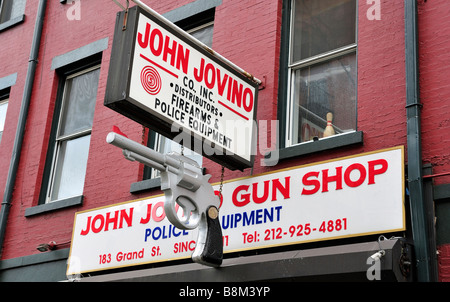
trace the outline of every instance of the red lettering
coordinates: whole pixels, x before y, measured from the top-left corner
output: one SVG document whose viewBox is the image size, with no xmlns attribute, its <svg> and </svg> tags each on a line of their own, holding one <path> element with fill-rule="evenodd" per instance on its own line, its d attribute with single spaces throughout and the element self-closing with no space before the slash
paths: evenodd
<svg viewBox="0 0 450 302">
<path fill-rule="evenodd" d="M 80 234 L 84 236 L 88 234 L 90 230 L 90 227 L 92 216 L 89 216 L 88 218 L 87 225 L 85 230 L 82 230 Z"/>
<path fill-rule="evenodd" d="M 188 251 L 192 251 L 196 248 L 195 247 L 196 242 L 193 240 L 189 241 L 183 242 L 178 242 L 174 244 L 174 247 L 173 252 L 175 253 L 179 253 Z"/>
<path fill-rule="evenodd" d="M 154 222 L 158 222 L 163 221 L 166 216 L 164 208 L 164 202 L 159 202 L 154 205 L 152 204 L 148 204 L 145 219 L 143 216 L 140 220 L 141 225 L 142 224 L 147 224 L 152 218 Z M 120 225 L 119 228 L 122 227 L 122 221 L 125 220 L 128 224 L 128 226 L 130 226 L 132 221 L 132 208 L 128 217 L 121 217 L 122 220 Z M 175 211 L 178 212 L 179 208 L 179 204 L 175 204 Z M 160 209 L 162 211 L 157 211 Z"/>
<path fill-rule="evenodd" d="M 158 29 L 153 29 L 150 36 L 150 49 L 153 55 L 158 56 L 160 56 L 162 52 L 163 48 L 163 36 L 160 30 Z M 158 38 L 157 41 L 158 42 L 155 46 L 155 41 L 156 37 Z"/>
<path fill-rule="evenodd" d="M 205 61 L 202 57 L 200 65 L 201 64 L 199 69 L 195 68 L 194 69 L 194 78 L 197 80 L 195 81 L 201 82 L 203 79 L 203 74 Z"/>
<path fill-rule="evenodd" d="M 252 187 L 253 191 L 253 198 L 254 202 L 258 204 L 261 203 L 265 202 L 267 200 L 269 193 L 269 188 L 270 180 L 266 180 L 268 181 L 264 181 L 264 192 L 262 197 L 261 198 L 257 196 L 258 187 L 258 183 L 253 183 Z"/>
<path fill-rule="evenodd" d="M 216 71 L 214 67 L 211 63 L 208 63 L 205 68 L 205 76 L 204 74 L 205 79 L 205 83 L 208 89 L 213 89 L 215 85 L 215 71 Z"/>
<path fill-rule="evenodd" d="M 123 227 L 123 223 L 124 221 L 126 222 L 128 227 L 129 227 L 132 225 L 132 221 L 133 213 L 134 208 L 130 208 L 130 211 L 128 215 L 125 208 L 120 211 L 120 219 L 119 228 L 121 228 Z"/>
<path fill-rule="evenodd" d="M 92 224 L 92 228 L 91 226 L 93 232 L 95 233 L 99 233 L 103 228 L 105 223 L 105 218 L 100 213 L 93 218 Z M 100 226 L 96 227 L 96 225 L 95 225 L 97 221 L 100 221 Z"/>
<path fill-rule="evenodd" d="M 151 218 L 151 212 L 152 204 L 148 204 L 147 207 L 147 214 L 145 218 L 141 218 L 140 221 L 141 224 L 145 224 L 149 222 Z"/>
<path fill-rule="evenodd" d="M 228 83 L 227 96 L 227 100 L 230 101 L 231 101 L 231 92 L 233 84 L 233 78 L 229 77 Z"/>
<path fill-rule="evenodd" d="M 286 199 L 290 198 L 290 176 L 286 177 L 285 178 L 285 186 L 284 186 L 280 183 L 279 179 L 276 179 L 272 180 L 273 189 L 272 192 L 272 197 L 271 201 L 273 201 L 277 200 L 277 190 L 283 195 L 284 199 Z"/>
<path fill-rule="evenodd" d="M 248 112 L 252 112 L 254 100 L 253 93 L 249 87 L 245 88 L 243 93 L 243 97 L 244 103 L 243 101 L 244 110 L 246 110 Z"/>
<path fill-rule="evenodd" d="M 344 180 L 346 184 L 350 187 L 357 187 L 361 185 L 364 181 L 366 177 L 366 172 L 365 168 L 362 164 L 356 163 L 351 165 L 346 169 L 346 170 L 344 174 Z M 355 181 L 351 180 L 350 175 L 353 170 L 358 170 L 360 175 L 359 174 L 359 178 Z"/>
<path fill-rule="evenodd" d="M 368 164 L 368 173 L 369 175 L 368 180 L 368 184 L 375 184 L 375 175 L 377 175 L 382 174 L 386 172 L 388 168 L 388 162 L 384 159 L 380 159 L 378 160 L 369 161 Z M 381 168 L 379 169 L 375 169 L 375 166 L 379 166 L 377 165 L 381 165 Z"/>
<path fill-rule="evenodd" d="M 168 62 L 168 56 L 169 54 L 171 58 L 170 60 L 170 64 L 173 66 L 175 66 L 176 53 L 178 43 L 176 41 L 172 41 L 172 47 L 170 47 L 170 39 L 167 35 L 165 38 L 163 56 L 163 60 L 166 62 Z"/>
<path fill-rule="evenodd" d="M 175 40 L 171 40 L 169 36 L 164 36 L 161 31 L 157 28 L 151 30 L 151 25 L 147 22 L 145 32 L 143 35 L 140 31 L 137 36 L 137 40 L 140 47 L 144 49 L 148 47 L 153 55 L 157 57 L 163 55 L 162 59 L 167 63 L 170 55 L 170 60 L 169 64 L 173 66 L 187 74 L 188 70 L 188 66 L 189 60 L 190 50 L 185 48 Z"/>
<path fill-rule="evenodd" d="M 342 189 L 342 167 L 336 167 L 336 175 L 334 176 L 328 176 L 328 169 L 326 169 L 322 170 L 322 179 L 323 185 L 322 192 L 328 192 L 328 183 L 334 181 L 336 182 L 336 190 Z"/>
<path fill-rule="evenodd" d="M 249 193 L 240 195 L 242 199 L 240 200 L 237 199 L 238 193 L 239 193 L 244 190 L 245 191 L 247 191 L 249 187 L 248 185 L 239 185 L 234 191 L 232 197 L 232 201 L 235 206 L 240 207 L 247 205 L 250 201 L 250 195 Z"/>
<path fill-rule="evenodd" d="M 260 183 L 256 182 L 251 184 L 252 188 L 251 194 L 248 191 L 250 187 L 249 185 L 241 185 L 237 187 L 233 192 L 232 197 L 232 201 L 235 206 L 240 207 L 247 205 L 251 201 L 257 204 L 265 203 L 271 195 L 271 201 L 277 201 L 277 192 L 280 192 L 284 199 L 290 198 L 290 176 L 285 177 L 285 184 L 283 185 L 279 179 L 267 180 L 263 182 L 263 189 L 261 194 L 261 189 L 258 190 Z"/>
<path fill-rule="evenodd" d="M 217 69 L 217 76 L 218 88 L 218 92 L 220 96 L 223 96 L 223 92 L 224 92 L 228 77 L 228 76 L 226 73 L 221 81 L 221 73 L 220 69 Z"/>
<path fill-rule="evenodd" d="M 189 250 L 192 251 L 195 249 L 195 240 L 194 242 L 193 240 L 189 242 Z"/>
<path fill-rule="evenodd" d="M 312 171 L 312 172 L 307 173 L 303 176 L 302 181 L 303 185 L 308 186 L 314 186 L 314 188 L 312 189 L 307 189 L 303 188 L 302 193 L 302 195 L 311 195 L 317 192 L 320 188 L 320 181 L 316 179 L 311 179 L 311 180 L 308 178 L 313 177 L 318 178 L 319 174 L 319 172 Z"/>
<path fill-rule="evenodd" d="M 183 49 L 184 49 L 182 45 L 180 44 L 179 43 L 177 54 L 177 61 L 176 68 L 179 70 L 183 69 L 182 70 L 184 74 L 187 74 L 188 70 L 188 66 L 190 51 L 189 49 L 186 49 L 184 53 Z"/>
<path fill-rule="evenodd" d="M 244 88 L 244 85 L 226 74 L 222 77 L 221 70 L 210 63 L 205 65 L 205 61 L 202 57 L 199 68 L 194 67 L 194 76 L 197 82 L 204 82 L 208 89 L 213 89 L 217 85 L 217 89 L 220 96 L 223 96 L 227 85 L 227 94 L 226 96 L 227 100 L 248 112 L 252 112 L 254 105 L 254 97 L 253 92 L 249 87 Z"/>
<path fill-rule="evenodd" d="M 108 231 L 109 224 L 112 223 L 113 223 L 113 229 L 117 229 L 117 225 L 118 221 L 119 212 L 118 210 L 114 212 L 115 214 L 111 219 L 110 214 L 112 213 L 108 212 L 106 215 L 105 224 L 105 231 Z"/>
<path fill-rule="evenodd" d="M 145 35 L 143 35 L 139 32 L 138 35 L 138 42 L 140 46 L 141 47 L 145 49 L 148 45 L 149 37 L 150 33 L 150 29 L 151 27 L 149 23 L 147 23 L 146 26 Z M 143 37 L 144 36 L 144 40 L 142 39 Z"/>
<path fill-rule="evenodd" d="M 130 208 L 128 214 L 126 209 L 117 210 L 113 212 L 108 212 L 104 215 L 98 213 L 92 220 L 92 216 L 89 215 L 86 228 L 79 233 L 84 236 L 88 234 L 91 228 L 93 233 L 98 233 L 103 230 L 108 231 L 110 227 L 110 224 L 112 224 L 112 230 L 123 228 L 125 222 L 129 228 L 132 224 L 133 212 L 134 208 Z"/>
<path fill-rule="evenodd" d="M 165 217 L 164 206 L 164 202 L 160 202 L 156 203 L 152 211 L 152 216 L 154 221 L 157 222 L 162 221 Z M 160 216 L 157 216 L 157 212 L 158 208 L 162 208 L 162 212 Z"/>
<path fill-rule="evenodd" d="M 302 184 L 305 186 L 312 186 L 312 188 L 303 188 L 302 195 L 311 195 L 317 193 L 322 185 L 322 192 L 329 192 L 329 182 L 336 182 L 335 190 L 339 190 L 343 189 L 343 180 L 348 187 L 355 188 L 361 186 L 365 181 L 368 175 L 368 184 L 375 184 L 375 176 L 385 173 L 388 168 L 388 162 L 383 159 L 367 161 L 368 167 L 360 163 L 354 163 L 348 166 L 343 174 L 343 167 L 341 166 L 335 168 L 335 175 L 329 175 L 329 169 L 324 169 L 320 171 L 313 171 L 305 174 L 302 179 Z M 321 172 L 322 174 L 321 180 L 318 179 Z"/>
<path fill-rule="evenodd" d="M 243 85 L 238 83 L 236 80 L 233 80 L 232 98 L 231 101 L 233 104 L 237 103 L 235 104 L 239 107 L 241 107 L 242 103 L 242 95 Z"/>
</svg>

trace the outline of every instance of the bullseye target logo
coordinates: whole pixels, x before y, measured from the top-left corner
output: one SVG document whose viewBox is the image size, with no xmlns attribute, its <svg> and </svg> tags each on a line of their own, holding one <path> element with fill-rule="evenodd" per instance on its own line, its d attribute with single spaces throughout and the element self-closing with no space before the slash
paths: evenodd
<svg viewBox="0 0 450 302">
<path fill-rule="evenodd" d="M 142 69 L 140 77 L 141 81 L 141 83 L 146 92 L 150 94 L 151 95 L 156 95 L 160 92 L 162 84 L 161 78 L 157 70 L 151 66 L 147 66 Z"/>
</svg>

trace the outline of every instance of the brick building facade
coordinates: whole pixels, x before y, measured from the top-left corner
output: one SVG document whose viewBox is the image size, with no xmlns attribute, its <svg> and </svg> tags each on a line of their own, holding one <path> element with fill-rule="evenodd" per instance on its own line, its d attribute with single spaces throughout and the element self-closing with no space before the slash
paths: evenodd
<svg viewBox="0 0 450 302">
<path fill-rule="evenodd" d="M 418 16 L 408 11 L 415 1 L 347 1 L 329 0 L 311 8 L 313 1 L 225 0 L 144 1 L 144 3 L 188 32 L 211 23 L 212 49 L 261 80 L 256 111 L 257 121 L 279 121 L 278 128 L 259 126 L 273 146 L 276 140 L 280 149 L 276 165 L 263 164 L 271 147 L 259 146 L 253 168 L 242 171 L 225 170 L 224 179 L 229 180 L 381 150 L 404 145 L 406 230 L 384 236 L 403 237 L 415 252 L 410 274 L 398 279 L 441 281 L 450 281 L 450 255 L 448 229 L 450 186 L 449 140 L 445 134 L 450 126 L 448 115 L 450 87 L 447 83 L 450 27 L 446 26 L 450 7 L 446 0 L 429 1 L 417 0 Z M 0 281 L 39 280 L 36 272 L 44 272 L 49 281 L 64 280 L 75 213 L 161 194 L 157 181 L 152 181 L 151 172 L 141 164 L 126 162 L 118 149 L 105 143 L 105 138 L 113 126 L 117 126 L 131 139 L 153 147 L 156 135 L 147 128 L 104 106 L 116 17 L 121 8 L 109 0 L 44 1 L 40 0 L 2 2 L 0 30 L 0 137 L 0 192 L 2 197 L 2 242 L 0 264 Z M 97 71 L 97 78 L 88 79 L 81 91 L 93 89 L 96 94 L 87 125 L 72 136 L 62 134 L 61 126 L 68 118 L 60 114 L 68 101 L 68 87 L 75 87 L 75 78 Z M 73 177 L 81 182 L 81 192 L 62 198 L 51 196 L 64 185 L 55 181 L 58 177 L 57 167 L 65 145 L 83 137 L 87 139 L 86 157 L 83 162 L 86 168 Z M 377 241 L 380 233 L 348 238 L 277 247 L 261 252 L 268 257 L 296 250 L 322 251 L 327 248 L 347 247 L 350 254 L 353 246 Z M 409 105 L 407 89 L 416 82 L 410 78 L 408 64 L 414 60 L 414 41 L 407 28 L 417 21 L 418 100 L 420 105 Z M 325 139 L 311 129 L 326 127 L 325 113 L 330 110 L 334 112 L 337 136 Z M 417 203 L 412 201 L 418 196 L 410 186 L 408 175 L 415 166 L 424 172 L 418 180 L 424 194 Z M 221 165 L 203 156 L 202 164 L 214 184 L 221 180 Z M 328 22 L 334 29 L 321 33 L 336 40 L 334 45 L 323 46 L 324 41 L 317 38 L 322 28 L 313 22 Z M 241 265 L 259 265 L 251 251 L 246 254 L 230 254 L 227 259 L 244 259 Z M 419 133 L 412 131 L 408 111 L 420 106 Z M 349 275 L 342 270 L 331 268 L 310 275 L 326 280 L 335 274 Z M 412 138 L 421 150 L 422 162 L 409 162 Z M 363 262 L 358 268 L 350 269 L 351 278 L 366 279 L 367 264 Z M 309 278 L 298 272 L 288 276 L 276 271 L 266 279 Z M 36 250 L 36 246 L 52 241 L 58 245 L 55 250 L 43 253 Z M 33 42 L 40 34 L 37 59 L 29 57 Z M 167 262 L 167 265 L 188 265 L 189 260 Z M 324 96 L 329 104 L 345 98 L 345 104 L 323 105 Z M 42 6 L 42 32 L 36 31 Z M 28 79 L 33 63 L 36 73 Z M 240 271 L 229 271 L 230 279 Z M 28 110 L 20 106 L 28 101 Z M 311 140 L 311 132 L 320 139 Z M 257 276 L 249 276 L 248 280 L 257 280 Z M 143 265 L 143 272 L 151 267 Z M 302 53 L 298 58 L 291 53 Z M 368 250 L 364 259 L 372 253 Z M 345 97 L 340 94 L 347 89 Z"/>
</svg>

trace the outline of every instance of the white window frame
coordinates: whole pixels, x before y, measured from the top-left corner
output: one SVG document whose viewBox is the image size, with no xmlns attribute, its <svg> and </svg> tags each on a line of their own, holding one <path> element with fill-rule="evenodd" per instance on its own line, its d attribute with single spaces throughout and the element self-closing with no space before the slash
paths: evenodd
<svg viewBox="0 0 450 302">
<path fill-rule="evenodd" d="M 295 93 L 295 72 L 301 69 L 312 66 L 316 64 L 332 60 L 332 59 L 353 53 L 357 54 L 357 33 L 355 35 L 355 43 L 331 50 L 327 52 L 316 55 L 294 62 L 293 61 L 294 26 L 295 18 L 295 0 L 288 0 L 291 1 L 290 20 L 289 28 L 288 65 L 287 97 L 286 116 L 286 125 L 285 146 L 289 147 L 302 144 L 309 143 L 309 141 L 301 142 L 294 142 L 298 136 L 299 127 L 298 126 L 298 119 L 299 111 L 298 106 L 294 105 L 295 99 L 294 95 Z M 355 20 L 356 24 L 355 28 L 356 32 L 358 27 L 357 22 L 358 17 L 356 13 Z M 356 12 L 358 12 L 358 0 L 356 0 Z M 326 120 L 320 117 L 316 118 L 322 119 L 326 125 Z"/>
<path fill-rule="evenodd" d="M 91 136 L 92 128 L 87 129 L 70 134 L 62 136 L 60 136 L 61 127 L 62 125 L 63 113 L 68 100 L 67 95 L 68 81 L 76 77 L 87 73 L 100 68 L 100 64 L 84 69 L 76 73 L 70 75 L 66 77 L 64 84 L 64 90 L 62 98 L 61 106 L 59 110 L 58 120 L 57 131 L 55 139 L 55 145 L 53 153 L 51 170 L 45 199 L 45 203 L 57 202 L 60 199 L 52 200 L 53 191 L 56 179 L 56 172 L 58 165 L 61 148 L 63 142 L 89 135 Z M 78 195 L 67 197 L 68 198 L 75 197 L 80 195 Z"/>
<path fill-rule="evenodd" d="M 7 97 L 5 98 L 0 100 L 0 106 L 6 104 L 6 110 L 8 109 L 9 97 Z M 0 137 L 0 143 L 1 143 L 3 135 L 4 129 L 5 128 L 1 129 L 0 133 L 2 133 L 2 135 Z M 6 114 L 5 116 L 5 120 L 1 123 L 5 124 L 6 122 Z"/>
</svg>

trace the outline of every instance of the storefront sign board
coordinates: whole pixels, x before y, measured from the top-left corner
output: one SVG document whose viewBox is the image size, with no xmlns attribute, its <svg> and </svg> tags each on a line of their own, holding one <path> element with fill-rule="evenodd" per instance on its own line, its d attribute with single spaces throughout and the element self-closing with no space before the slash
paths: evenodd
<svg viewBox="0 0 450 302">
<path fill-rule="evenodd" d="M 389 149 L 281 170 L 269 173 L 227 181 L 223 186 L 223 202 L 220 208 L 220 220 L 223 232 L 224 253 L 277 246 L 401 231 L 405 229 L 404 194 L 404 150 L 402 146 Z M 198 230 L 186 231 L 174 228 L 165 216 L 163 207 L 164 195 L 141 199 L 76 213 L 67 275 L 190 257 L 195 246 Z"/>
<path fill-rule="evenodd" d="M 123 30 L 124 12 L 120 13 L 117 18 L 104 104 L 109 107 L 163 135 L 183 144 L 189 148 L 233 170 L 241 170 L 253 166 L 256 126 L 255 122 L 258 85 L 250 79 L 226 64 L 205 49 L 185 38 L 178 32 L 162 23 L 154 17 L 136 6 L 129 10 L 126 22 L 126 29 Z"/>
</svg>

